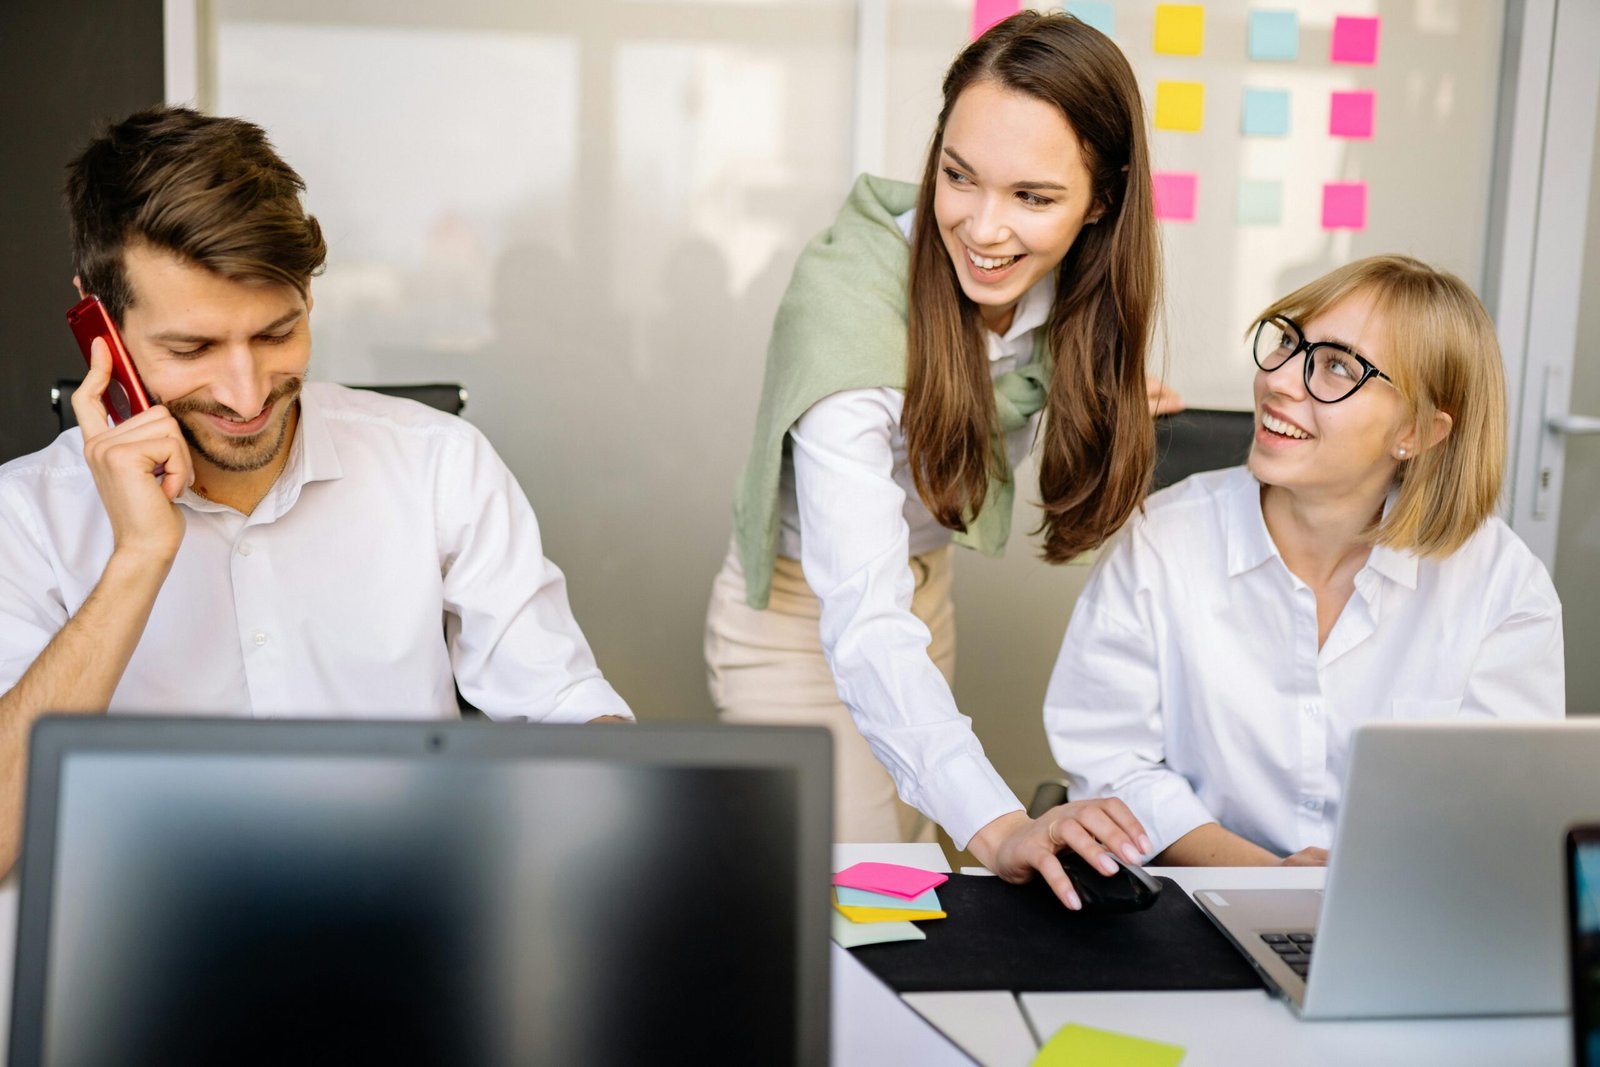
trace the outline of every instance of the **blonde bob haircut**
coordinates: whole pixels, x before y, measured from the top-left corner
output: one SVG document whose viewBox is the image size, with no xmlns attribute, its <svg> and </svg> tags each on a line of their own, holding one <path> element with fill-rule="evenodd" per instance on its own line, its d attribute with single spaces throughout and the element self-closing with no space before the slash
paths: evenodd
<svg viewBox="0 0 1600 1067">
<path fill-rule="evenodd" d="M 1352 262 L 1300 288 L 1262 311 L 1261 319 L 1280 314 L 1304 325 L 1352 295 L 1368 295 L 1378 322 L 1384 367 L 1407 405 L 1421 445 L 1420 454 L 1401 462 L 1395 478 L 1399 494 L 1372 534 L 1373 542 L 1431 557 L 1444 557 L 1461 547 L 1495 510 L 1502 482 L 1506 448 L 1506 402 L 1503 366 L 1494 326 L 1481 301 L 1460 278 L 1404 255 L 1381 255 Z M 1451 416 L 1451 430 L 1440 443 L 1428 448 L 1437 411 Z"/>
</svg>

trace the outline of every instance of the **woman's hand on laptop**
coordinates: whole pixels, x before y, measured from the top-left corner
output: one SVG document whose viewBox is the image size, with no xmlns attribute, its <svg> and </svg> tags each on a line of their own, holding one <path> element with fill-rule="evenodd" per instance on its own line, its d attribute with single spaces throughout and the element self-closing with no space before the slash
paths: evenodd
<svg viewBox="0 0 1600 1067">
<path fill-rule="evenodd" d="M 1279 865 L 1286 866 L 1298 866 L 1325 867 L 1328 863 L 1328 851 L 1322 848 L 1314 847 L 1308 847 L 1285 857 Z"/>
<path fill-rule="evenodd" d="M 1056 854 L 1068 846 L 1105 874 L 1114 874 L 1118 868 L 1108 852 L 1114 852 L 1127 862 L 1137 864 L 1152 846 L 1143 826 L 1119 798 L 1098 798 L 1059 805 L 1034 820 L 1017 811 L 995 820 L 978 830 L 967 847 L 989 870 L 1010 883 L 1025 883 L 1038 872 L 1068 909 L 1079 910 L 1082 904 Z"/>
</svg>

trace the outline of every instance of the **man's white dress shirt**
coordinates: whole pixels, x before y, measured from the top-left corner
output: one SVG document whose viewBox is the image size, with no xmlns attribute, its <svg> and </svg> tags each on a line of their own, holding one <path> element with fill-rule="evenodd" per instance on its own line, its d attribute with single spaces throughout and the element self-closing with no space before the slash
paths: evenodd
<svg viewBox="0 0 1600 1067">
<path fill-rule="evenodd" d="M 928 655 L 929 630 L 910 610 L 916 583 L 909 559 L 950 544 L 951 535 L 922 504 L 909 469 L 901 415 L 905 395 L 900 389 L 878 388 L 840 391 L 814 404 L 790 430 L 780 481 L 778 554 L 800 560 L 806 580 L 821 602 L 820 639 L 841 698 L 870 747 L 889 772 L 901 797 L 943 827 L 961 848 L 980 827 L 1022 805 L 988 761 L 967 717 L 958 710 L 949 685 Z M 1053 272 L 1020 297 L 1011 326 L 1003 336 L 984 330 L 992 378 L 1030 362 L 1037 332 L 1047 322 L 1056 291 Z M 1029 452 L 1038 417 L 1006 439 L 1013 467 Z M 908 238 L 914 211 L 897 219 Z"/>
<path fill-rule="evenodd" d="M 1155 495 L 1104 551 L 1077 603 L 1045 698 L 1045 724 L 1055 759 L 1067 772 L 1073 799 L 1118 795 L 1144 824 L 1158 853 L 1190 831 L 1211 821 L 1281 855 L 1331 844 L 1353 732 L 1363 722 L 1470 718 L 1555 719 L 1565 714 L 1561 606 L 1545 568 L 1503 521 L 1491 517 L 1458 552 L 1438 560 L 1376 545 L 1354 580 L 1355 590 L 1319 650 L 1315 594 L 1289 571 L 1265 527 L 1257 480 L 1242 467 L 1197 475 Z"/>
<path fill-rule="evenodd" d="M 563 575 L 542 553 L 539 528 L 526 496 L 483 435 L 464 420 L 403 400 L 312 381 L 304 386 L 297 429 L 286 467 L 249 517 L 186 490 L 178 501 L 187 524 L 183 541 L 135 652 L 110 702 L 111 712 L 435 719 L 457 717 L 456 683 L 466 699 L 492 717 L 578 723 L 604 714 L 629 715 L 627 707 L 601 675 L 569 608 Z M 0 467 L 0 692 L 11 688 L 94 588 L 112 551 L 112 532 L 74 428 L 43 450 Z"/>
</svg>

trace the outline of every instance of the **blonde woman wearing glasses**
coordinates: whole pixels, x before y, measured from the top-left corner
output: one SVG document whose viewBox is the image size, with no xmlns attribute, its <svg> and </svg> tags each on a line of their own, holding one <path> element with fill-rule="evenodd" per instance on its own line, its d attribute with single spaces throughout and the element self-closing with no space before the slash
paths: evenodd
<svg viewBox="0 0 1600 1067">
<path fill-rule="evenodd" d="M 1383 256 L 1350 263 L 1266 308 L 1248 335 L 1255 360 L 1255 435 L 1246 467 L 1199 475 L 1156 495 L 1103 554 L 1077 604 L 1047 692 L 1044 717 L 1053 753 L 1068 775 L 1073 798 L 1119 796 L 1147 829 L 1158 863 L 1235 865 L 1325 863 L 1353 731 L 1365 721 L 1473 718 L 1558 718 L 1565 713 L 1561 606 L 1546 570 L 1494 511 L 1505 460 L 1505 392 L 1495 329 L 1481 303 L 1459 279 L 1406 257 Z"/>
</svg>

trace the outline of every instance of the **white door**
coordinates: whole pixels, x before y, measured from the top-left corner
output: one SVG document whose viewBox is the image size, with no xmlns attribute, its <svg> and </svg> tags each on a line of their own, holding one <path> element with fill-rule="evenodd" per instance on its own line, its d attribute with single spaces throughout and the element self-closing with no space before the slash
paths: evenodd
<svg viewBox="0 0 1600 1067">
<path fill-rule="evenodd" d="M 1502 173 L 1500 286 L 1491 299 L 1506 354 L 1513 409 L 1510 502 L 1511 524 L 1552 570 L 1565 610 L 1569 713 L 1600 710 L 1600 666 L 1583 639 L 1600 619 L 1600 521 L 1600 440 L 1600 275 L 1599 209 L 1592 187 L 1600 79 L 1592 44 L 1600 38 L 1600 5 L 1588 0 L 1525 3 L 1520 36 L 1508 36 L 1507 78 L 1516 80 L 1516 92 L 1502 114 L 1507 163 Z"/>
</svg>

